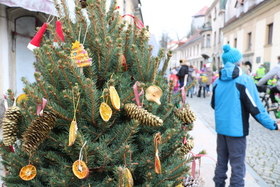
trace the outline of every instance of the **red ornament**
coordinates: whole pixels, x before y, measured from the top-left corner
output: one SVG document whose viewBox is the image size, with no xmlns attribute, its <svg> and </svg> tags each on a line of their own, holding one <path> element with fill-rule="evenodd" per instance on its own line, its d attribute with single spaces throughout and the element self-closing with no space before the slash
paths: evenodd
<svg viewBox="0 0 280 187">
<path fill-rule="evenodd" d="M 40 47 L 41 41 L 45 32 L 47 28 L 47 23 L 44 23 L 43 25 L 35 35 L 28 45 L 27 48 L 31 50 L 32 52 L 35 49 Z"/>
<path fill-rule="evenodd" d="M 56 41 L 58 40 L 62 42 L 66 41 L 64 39 L 64 35 L 62 29 L 61 22 L 60 21 L 56 21 L 56 37 L 54 37 L 54 42 L 58 42 Z"/>
<path fill-rule="evenodd" d="M 123 69 L 123 71 L 127 71 L 128 69 L 127 62 L 126 64 L 126 59 L 124 55 L 121 55 L 119 58 L 119 62 L 122 63 Z"/>
</svg>

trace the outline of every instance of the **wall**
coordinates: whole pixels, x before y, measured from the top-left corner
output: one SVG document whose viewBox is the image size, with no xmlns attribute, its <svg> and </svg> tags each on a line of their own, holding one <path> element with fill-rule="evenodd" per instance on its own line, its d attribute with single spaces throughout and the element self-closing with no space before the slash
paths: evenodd
<svg viewBox="0 0 280 187">
<path fill-rule="evenodd" d="M 5 11 L 6 6 L 0 4 L 0 26 L 1 24 L 0 31 L 0 39 L 1 43 L 0 58 L 0 100 L 3 96 L 1 95 L 6 92 L 6 91 L 10 86 L 11 85 L 10 74 L 9 62 L 10 56 L 10 47 L 8 44 L 8 25 L 7 21 L 6 10 Z"/>
<path fill-rule="evenodd" d="M 278 32 L 280 29 L 280 1 L 266 0 L 268 1 L 263 2 L 256 7 L 256 3 L 254 9 L 247 12 L 240 17 L 223 28 L 224 36 L 224 43 L 229 41 L 231 45 L 234 45 L 234 39 L 237 38 L 237 47 L 243 54 L 245 61 L 251 60 L 252 66 L 252 72 L 255 72 L 259 65 L 259 63 L 270 62 L 270 67 L 275 66 L 277 62 L 277 58 L 280 54 L 280 33 Z M 267 25 L 273 22 L 273 33 L 272 44 L 267 44 L 267 40 L 268 34 Z M 250 31 L 252 34 L 252 48 L 250 51 L 247 47 L 248 43 L 248 38 L 247 36 Z M 257 62 L 257 59 L 260 59 L 260 62 Z"/>
</svg>

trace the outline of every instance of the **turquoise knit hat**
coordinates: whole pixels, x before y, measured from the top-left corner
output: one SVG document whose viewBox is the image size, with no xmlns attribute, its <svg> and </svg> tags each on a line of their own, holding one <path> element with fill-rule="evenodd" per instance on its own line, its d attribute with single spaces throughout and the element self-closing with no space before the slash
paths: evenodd
<svg viewBox="0 0 280 187">
<path fill-rule="evenodd" d="M 228 62 L 235 63 L 239 61 L 242 57 L 242 55 L 239 50 L 233 47 L 232 47 L 228 44 L 227 44 L 223 46 L 223 49 L 224 53 L 222 55 L 222 59 L 224 64 L 226 64 Z"/>
</svg>

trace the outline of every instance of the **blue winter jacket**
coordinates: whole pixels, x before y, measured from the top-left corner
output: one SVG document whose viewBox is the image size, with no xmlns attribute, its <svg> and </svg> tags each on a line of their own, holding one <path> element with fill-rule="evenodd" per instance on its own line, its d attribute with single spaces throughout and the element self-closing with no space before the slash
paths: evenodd
<svg viewBox="0 0 280 187">
<path fill-rule="evenodd" d="M 252 78 L 245 74 L 242 74 L 242 69 L 239 67 L 229 62 L 225 64 L 224 68 L 219 72 L 220 76 L 216 80 L 213 85 L 213 92 L 211 102 L 211 107 L 215 110 L 215 114 L 216 132 L 219 134 L 234 137 L 241 137 L 249 135 L 249 114 L 253 117 L 261 124 L 265 127 L 271 130 L 276 130 L 277 128 L 276 122 L 272 119 L 270 117 L 266 111 L 261 101 L 255 84 Z"/>
</svg>

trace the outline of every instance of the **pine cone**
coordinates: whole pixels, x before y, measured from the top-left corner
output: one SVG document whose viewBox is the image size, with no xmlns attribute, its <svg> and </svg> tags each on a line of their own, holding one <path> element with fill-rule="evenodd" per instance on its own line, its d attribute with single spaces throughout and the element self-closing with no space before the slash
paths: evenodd
<svg viewBox="0 0 280 187">
<path fill-rule="evenodd" d="M 163 120 L 156 116 L 148 112 L 147 110 L 140 108 L 136 105 L 132 103 L 127 103 L 129 104 L 125 104 L 124 108 L 126 112 L 130 118 L 138 120 L 143 124 L 149 126 L 162 126 L 163 122 Z"/>
<path fill-rule="evenodd" d="M 182 108 L 174 109 L 174 112 L 177 117 L 183 122 L 187 124 L 189 124 L 195 121 L 196 119 L 196 117 L 193 111 L 190 110 L 188 106 L 187 108 Z"/>
<path fill-rule="evenodd" d="M 3 131 L 3 142 L 5 146 L 11 146 L 15 143 L 17 135 L 18 129 L 18 124 L 22 116 L 21 111 L 20 113 L 20 108 L 16 106 L 11 106 L 13 107 L 8 108 L 4 116 L 2 125 Z"/>
<path fill-rule="evenodd" d="M 202 187 L 204 186 L 204 182 L 201 177 L 195 178 L 194 178 L 191 176 L 185 176 L 187 177 L 183 178 L 183 186 L 186 187 Z"/>
<path fill-rule="evenodd" d="M 28 153 L 30 153 L 38 148 L 38 147 L 47 137 L 53 128 L 56 120 L 56 115 L 52 112 L 44 111 L 43 115 L 41 116 L 36 117 L 32 122 L 31 124 L 23 134 L 23 139 L 22 150 Z"/>
<path fill-rule="evenodd" d="M 179 148 L 178 149 L 178 153 L 181 155 L 185 155 L 189 153 L 189 151 L 191 151 L 194 146 L 194 144 L 193 140 L 189 139 L 186 144 L 184 144 Z"/>
</svg>

